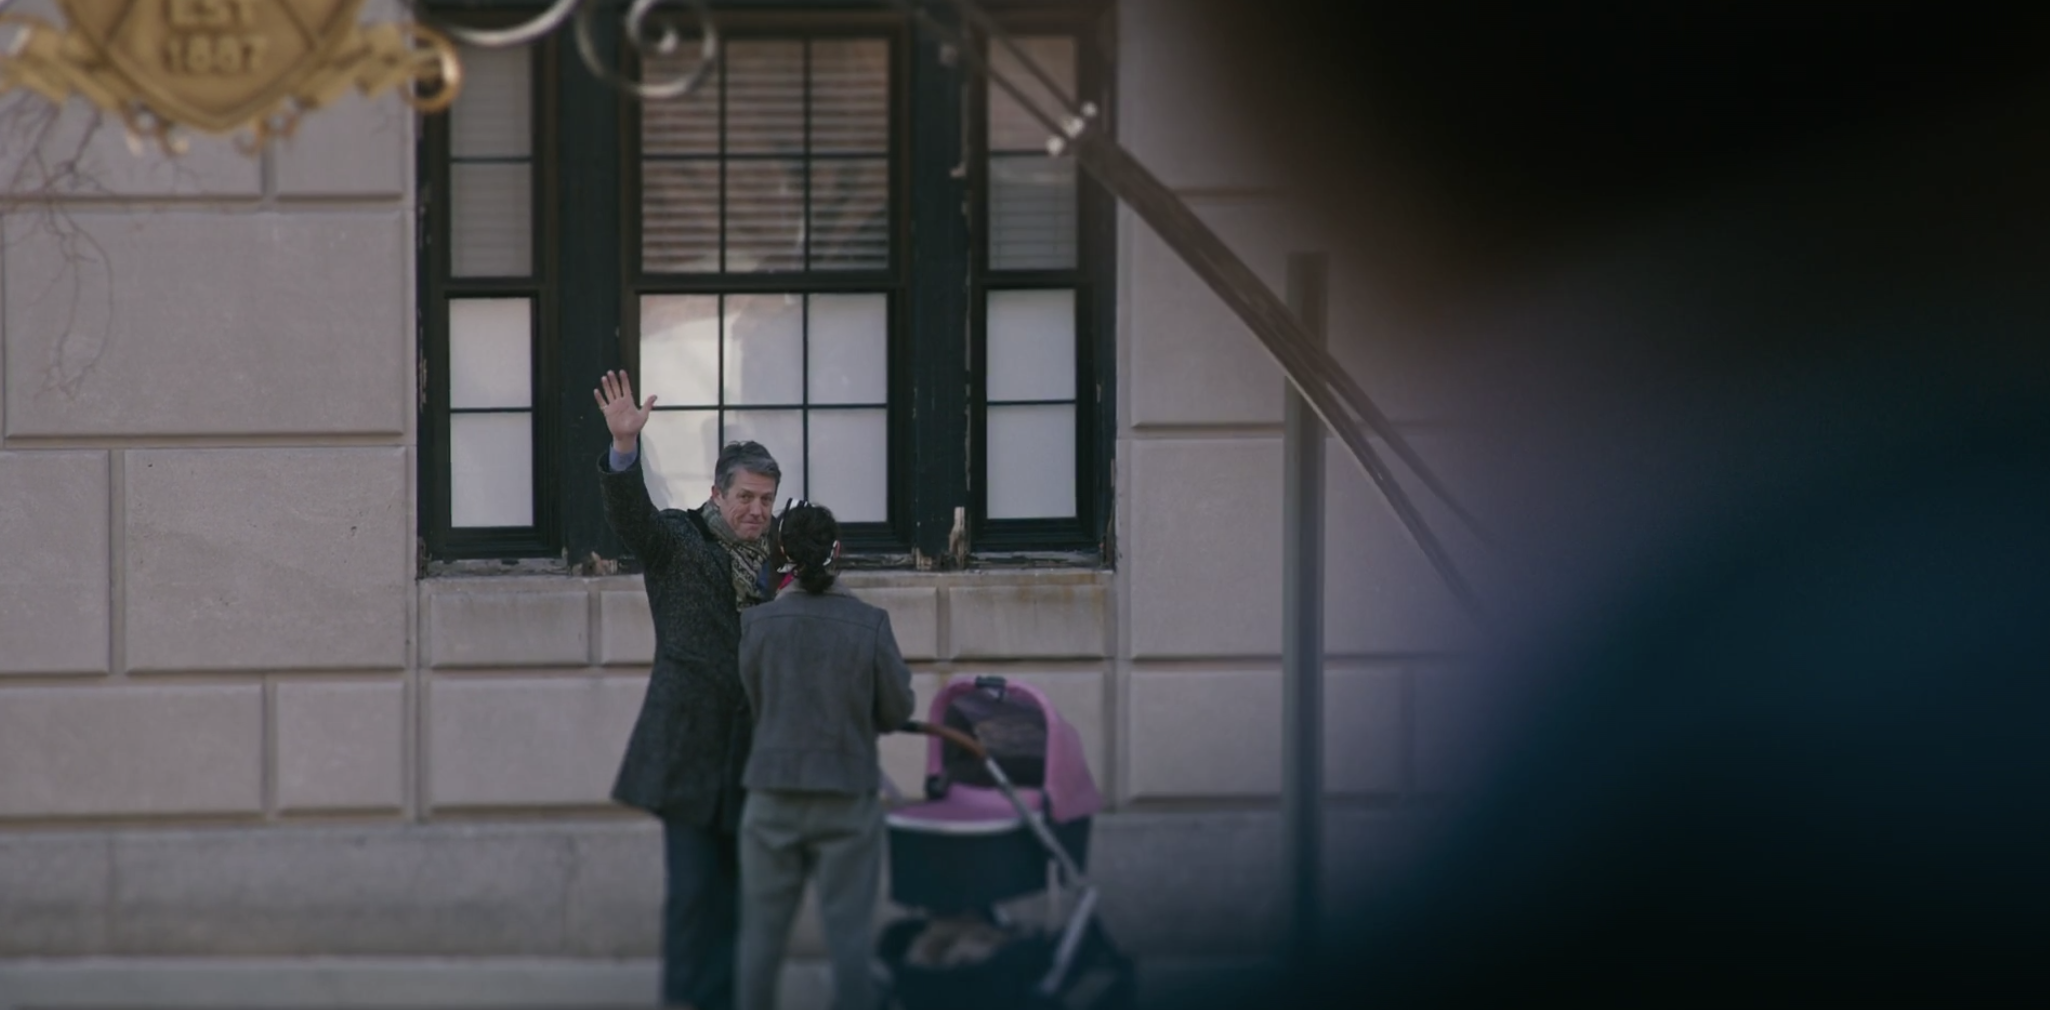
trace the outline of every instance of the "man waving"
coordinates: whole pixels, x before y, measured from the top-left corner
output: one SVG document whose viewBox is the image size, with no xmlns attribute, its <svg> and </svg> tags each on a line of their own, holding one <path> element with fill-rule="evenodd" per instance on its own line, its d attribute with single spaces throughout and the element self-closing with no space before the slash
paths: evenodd
<svg viewBox="0 0 2050 1010">
<path fill-rule="evenodd" d="M 599 475 L 607 519 L 641 564 L 655 629 L 656 651 L 649 684 L 611 795 L 620 803 L 649 811 L 663 820 L 666 883 L 662 935 L 662 1003 L 708 1010 L 729 1010 L 733 1003 L 738 906 L 737 832 L 743 797 L 740 778 L 749 752 L 750 716 L 737 674 L 741 610 L 763 600 L 760 575 L 767 554 L 764 540 L 780 480 L 780 467 L 758 442 L 732 442 L 720 450 L 709 499 L 695 510 L 655 510 L 639 464 L 639 437 L 656 399 L 639 404 L 625 371 L 606 373 L 594 393 L 612 438 Z"/>
</svg>

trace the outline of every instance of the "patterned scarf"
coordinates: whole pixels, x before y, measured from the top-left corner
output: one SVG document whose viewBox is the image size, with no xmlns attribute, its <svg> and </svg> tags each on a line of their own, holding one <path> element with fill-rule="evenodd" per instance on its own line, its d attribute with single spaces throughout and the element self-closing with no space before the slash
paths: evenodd
<svg viewBox="0 0 2050 1010">
<path fill-rule="evenodd" d="M 741 539 L 724 520 L 715 499 L 708 499 L 699 511 L 706 524 L 725 546 L 730 557 L 730 573 L 738 609 L 743 610 L 765 600 L 760 594 L 758 576 L 768 557 L 768 545 L 765 537 L 750 541 Z"/>
</svg>

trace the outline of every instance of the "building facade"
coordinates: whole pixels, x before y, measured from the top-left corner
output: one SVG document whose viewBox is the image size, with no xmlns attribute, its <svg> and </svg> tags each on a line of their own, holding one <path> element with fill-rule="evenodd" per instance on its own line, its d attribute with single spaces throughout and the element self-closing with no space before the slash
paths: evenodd
<svg viewBox="0 0 2050 1010">
<path fill-rule="evenodd" d="M 391 98 L 347 98 L 257 157 L 203 137 L 181 158 L 129 150 L 116 123 L 18 94 L 0 100 L 0 343 L 0 1006 L 165 1001 L 316 985 L 340 1002 L 652 1000 L 661 874 L 656 823 L 606 799 L 652 657 L 652 624 L 637 575 L 603 525 L 592 477 L 604 430 L 587 392 L 603 368 L 628 367 L 660 404 L 647 445 L 658 502 L 696 505 L 720 439 L 758 437 L 785 461 L 785 492 L 832 504 L 849 523 L 856 591 L 889 610 L 922 699 L 953 678 L 998 674 L 1041 686 L 1080 729 L 1110 809 L 1098 819 L 1092 865 L 1107 921 L 1163 990 L 1201 965 L 1259 970 L 1281 936 L 1283 375 L 1163 240 L 1042 145 L 1042 132 L 938 45 L 879 4 L 734 5 L 722 75 L 693 97 L 637 106 L 588 77 L 565 40 L 472 57 L 470 90 L 449 116 L 421 119 Z M 1333 895 L 1369 876 L 1453 773 L 1459 753 L 1458 609 L 1337 441 L 1327 453 L 1325 772 Z M 1107 125 L 1279 292 L 1291 254 L 1334 248 L 1232 126 L 1249 114 L 1206 69 L 1217 55 L 1172 0 L 993 5 L 1034 55 L 1106 111 Z M 1339 354 L 1456 485 L 1464 480 L 1446 406 L 1348 339 Z M 1333 260 L 1328 324 L 1335 335 L 1374 325 Z M 797 1006 L 823 992 L 816 930 L 806 924 L 788 997 Z M 890 738 L 885 771 L 907 791 L 922 782 L 920 742 Z"/>
</svg>

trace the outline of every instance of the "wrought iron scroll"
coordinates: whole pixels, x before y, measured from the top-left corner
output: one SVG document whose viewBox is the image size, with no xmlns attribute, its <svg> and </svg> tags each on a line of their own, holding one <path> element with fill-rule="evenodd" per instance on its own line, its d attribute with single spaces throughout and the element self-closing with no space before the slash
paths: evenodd
<svg viewBox="0 0 2050 1010">
<path fill-rule="evenodd" d="M 721 45 L 709 0 L 669 0 L 673 5 L 690 8 L 698 24 L 700 37 L 698 61 L 688 72 L 674 77 L 653 80 L 628 77 L 620 68 L 606 65 L 596 46 L 594 24 L 599 0 L 556 0 L 545 10 L 528 21 L 505 28 L 466 27 L 451 22 L 420 0 L 405 0 L 416 19 L 463 44 L 489 50 L 529 45 L 572 23 L 578 55 L 589 71 L 601 80 L 642 100 L 677 98 L 697 90 L 716 68 Z M 682 37 L 672 24 L 657 24 L 650 18 L 665 0 L 634 0 L 624 15 L 623 31 L 632 48 L 643 56 L 674 56 L 682 47 Z"/>
</svg>

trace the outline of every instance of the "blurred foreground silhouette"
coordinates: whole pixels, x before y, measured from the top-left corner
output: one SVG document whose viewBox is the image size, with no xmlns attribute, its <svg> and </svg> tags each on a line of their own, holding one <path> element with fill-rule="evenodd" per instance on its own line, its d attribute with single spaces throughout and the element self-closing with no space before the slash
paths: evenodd
<svg viewBox="0 0 2050 1010">
<path fill-rule="evenodd" d="M 1453 390 L 1481 431 L 1509 448 L 1507 526 L 1540 566 L 1508 615 L 1511 635 L 1486 666 L 1508 717 L 1480 740 L 1470 788 L 1383 890 L 1340 898 L 1346 918 L 1320 973 L 1291 978 L 1291 992 L 1218 992 L 1216 1005 L 1460 1006 L 1561 997 L 1602 1004 L 1845 997 L 1953 1002 L 2037 989 L 2050 936 L 2050 323 L 2050 79 L 2034 25 L 1978 17 L 1963 8 L 1694 15 L 1663 7 L 1636 14 L 1521 10 L 1484 16 L 1423 4 L 1388 14 L 1353 4 L 1205 2 L 1206 23 L 1259 142 L 1348 237 L 1357 272 L 1331 282 L 1370 292 L 1380 326 L 1331 340 L 1370 342 L 1373 361 Z"/>
</svg>

